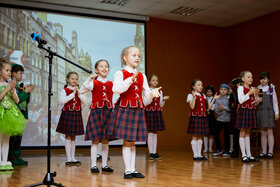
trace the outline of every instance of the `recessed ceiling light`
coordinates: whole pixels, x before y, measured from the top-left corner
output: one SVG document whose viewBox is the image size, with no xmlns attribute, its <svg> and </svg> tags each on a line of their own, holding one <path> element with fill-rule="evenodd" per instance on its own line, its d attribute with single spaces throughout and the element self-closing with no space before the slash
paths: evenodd
<svg viewBox="0 0 280 187">
<path fill-rule="evenodd" d="M 126 4 L 130 1 L 132 0 L 102 0 L 100 3 L 108 4 L 120 6 L 124 6 Z"/>
<path fill-rule="evenodd" d="M 169 12 L 170 13 L 176 14 L 185 15 L 189 16 L 195 13 L 197 13 L 203 10 L 199 8 L 185 7 L 180 7 L 178 8 L 177 8 Z"/>
</svg>

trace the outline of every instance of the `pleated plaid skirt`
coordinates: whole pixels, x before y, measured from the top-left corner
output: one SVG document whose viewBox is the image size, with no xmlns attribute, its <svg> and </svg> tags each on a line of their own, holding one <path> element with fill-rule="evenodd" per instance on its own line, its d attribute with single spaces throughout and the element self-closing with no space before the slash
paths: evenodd
<svg viewBox="0 0 280 187">
<path fill-rule="evenodd" d="M 236 119 L 235 128 L 243 128 L 250 129 L 257 128 L 256 116 L 256 112 L 255 109 L 239 108 L 237 114 Z"/>
<path fill-rule="evenodd" d="M 207 117 L 191 116 L 190 115 L 188 129 L 188 134 L 205 135 L 209 135 L 210 133 Z"/>
<path fill-rule="evenodd" d="M 155 111 L 145 111 L 145 116 L 147 128 L 148 132 L 153 132 L 165 130 L 165 126 L 162 114 L 162 111 L 157 111 L 157 110 Z"/>
<path fill-rule="evenodd" d="M 56 132 L 69 135 L 83 135 L 84 133 L 83 122 L 82 115 L 81 111 L 62 111 L 57 127 Z"/>
<path fill-rule="evenodd" d="M 117 139 L 121 139 L 131 141 L 146 141 L 147 136 L 147 132 L 145 118 L 145 113 L 144 109 L 138 108 L 133 108 L 125 107 L 127 108 L 120 107 L 116 104 L 113 114 L 113 116 L 108 129 L 108 134 L 112 136 L 113 138 Z"/>
<path fill-rule="evenodd" d="M 85 138 L 86 142 L 88 140 L 109 140 L 110 138 L 110 137 L 107 133 L 108 128 L 112 117 L 112 109 L 108 109 L 106 106 L 103 108 L 98 108 L 92 109 L 88 119 L 86 130 Z"/>
</svg>

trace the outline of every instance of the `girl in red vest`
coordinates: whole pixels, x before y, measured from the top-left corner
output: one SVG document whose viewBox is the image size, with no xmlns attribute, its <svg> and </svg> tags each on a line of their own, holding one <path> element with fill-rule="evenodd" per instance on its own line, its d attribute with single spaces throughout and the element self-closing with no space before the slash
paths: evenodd
<svg viewBox="0 0 280 187">
<path fill-rule="evenodd" d="M 214 104 L 215 100 L 219 98 L 216 93 L 215 95 L 208 107 L 208 101 L 206 100 L 206 96 L 202 93 L 203 89 L 203 85 L 201 80 L 197 79 L 195 79 L 194 81 L 193 79 L 191 86 L 192 94 L 188 94 L 187 101 L 190 105 L 190 113 L 188 129 L 188 134 L 192 134 L 193 135 L 191 143 L 193 152 L 193 159 L 196 160 L 207 160 L 207 158 L 206 158 L 201 155 L 202 145 L 203 141 L 202 140 L 202 136 L 205 135 L 209 135 L 210 132 L 206 112 L 208 109 L 212 108 L 213 104 Z"/>
<path fill-rule="evenodd" d="M 141 173 L 136 171 L 135 166 L 136 150 L 135 145 L 135 141 L 146 141 L 147 133 L 144 112 L 144 106 L 142 98 L 142 93 L 147 101 L 151 102 L 154 97 L 160 97 L 159 90 L 161 88 L 156 88 L 151 91 L 148 85 L 146 76 L 137 70 L 140 60 L 140 51 L 137 47 L 131 46 L 122 50 L 121 57 L 122 65 L 126 65 L 124 69 L 116 72 L 114 76 L 113 91 L 116 94 L 120 94 L 120 97 L 116 103 L 111 122 L 109 126 L 108 133 L 115 138 L 124 140 L 123 147 L 123 157 L 125 165 L 124 179 L 141 178 L 145 178 Z"/>
<path fill-rule="evenodd" d="M 86 129 L 85 140 L 92 140 L 91 149 L 91 172 L 98 173 L 99 171 L 96 163 L 98 150 L 98 146 L 99 142 L 102 142 L 102 171 L 109 172 L 113 172 L 113 169 L 107 166 L 108 153 L 109 149 L 109 135 L 107 134 L 108 126 L 110 122 L 112 115 L 112 107 L 113 109 L 112 101 L 113 93 L 112 89 L 113 85 L 112 81 L 107 81 L 107 75 L 109 72 L 109 64 L 107 60 L 98 60 L 95 65 L 95 70 L 96 74 L 93 75 L 88 78 L 83 85 L 82 90 L 86 90 L 91 91 L 92 95 L 92 102 L 90 107 L 91 111 L 88 120 Z"/>
<path fill-rule="evenodd" d="M 148 145 L 149 153 L 149 158 L 150 160 L 157 159 L 161 159 L 162 157 L 158 154 L 156 150 L 157 146 L 157 132 L 165 130 L 165 126 L 164 121 L 162 115 L 162 108 L 165 104 L 165 100 L 169 100 L 169 96 L 164 96 L 164 98 L 161 90 L 160 93 L 160 97 L 156 98 L 153 99 L 151 103 L 147 103 L 144 96 L 143 100 L 145 105 L 146 105 L 145 112 L 145 117 L 147 126 L 148 134 L 148 141 L 147 139 Z M 154 74 L 153 74 L 148 78 L 150 89 L 151 90 L 157 87 L 158 85 L 158 77 Z"/>
<path fill-rule="evenodd" d="M 245 71 L 241 72 L 240 77 L 242 81 L 242 86 L 239 86 L 237 90 L 238 99 L 239 103 L 237 111 L 236 122 L 235 127 L 240 129 L 240 132 L 239 143 L 242 155 L 242 162 L 256 162 L 257 160 L 251 155 L 250 144 L 250 129 L 255 128 L 257 128 L 256 115 L 256 106 L 259 102 L 263 101 L 262 100 L 257 94 L 259 90 L 258 88 L 251 87 L 251 85 L 253 81 L 253 77 L 251 72 L 249 71 Z"/>
<path fill-rule="evenodd" d="M 78 81 L 78 74 L 75 72 L 69 72 L 66 77 L 66 84 L 64 88 L 61 92 L 60 97 L 61 103 L 64 105 L 62 111 L 58 124 L 56 131 L 60 133 L 65 134 L 66 138 L 65 143 L 65 147 L 67 159 L 66 165 L 75 164 L 81 164 L 81 162 L 75 159 L 75 136 L 84 134 L 83 122 L 82 117 L 82 106 L 81 108 L 82 103 L 85 103 L 85 96 L 81 95 L 79 90 Z"/>
</svg>

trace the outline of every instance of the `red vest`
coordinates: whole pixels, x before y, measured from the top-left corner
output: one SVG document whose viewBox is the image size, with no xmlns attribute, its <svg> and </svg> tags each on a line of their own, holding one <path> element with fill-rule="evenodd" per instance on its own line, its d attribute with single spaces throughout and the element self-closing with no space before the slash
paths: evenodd
<svg viewBox="0 0 280 187">
<path fill-rule="evenodd" d="M 256 109 L 255 102 L 255 98 L 254 94 L 252 94 L 248 97 L 250 97 L 248 100 L 241 104 L 239 104 L 239 109 L 241 106 L 241 108 Z M 250 90 L 250 89 L 243 86 L 244 89 L 243 92 L 245 96 Z"/>
<path fill-rule="evenodd" d="M 205 102 L 206 101 L 203 95 L 196 95 L 196 101 L 195 108 L 193 109 L 191 109 L 191 116 L 193 116 L 206 117 Z"/>
<path fill-rule="evenodd" d="M 136 108 L 138 107 L 143 108 L 142 92 L 143 90 L 143 76 L 141 72 L 140 72 L 136 78 L 135 78 L 133 83 L 130 86 L 127 91 L 121 94 L 120 93 L 120 97 L 117 102 L 117 104 L 118 102 L 120 107 L 126 107 L 129 105 L 130 108 Z M 123 69 L 122 71 L 123 75 L 123 80 L 124 80 L 134 75 L 132 74 L 134 73 L 129 73 L 129 72 Z"/>
<path fill-rule="evenodd" d="M 109 108 L 112 108 L 112 104 L 113 90 L 112 92 L 113 83 L 110 81 L 108 81 L 105 83 L 102 82 L 97 80 L 93 80 L 94 88 L 93 86 L 92 95 L 92 103 L 90 107 L 90 109 L 94 109 L 95 107 L 99 108 L 103 108 L 106 102 L 106 106 Z"/>
<path fill-rule="evenodd" d="M 65 104 L 62 110 L 65 111 L 80 111 L 82 110 L 81 105 L 81 101 L 79 97 L 78 98 L 78 94 L 76 94 L 74 98 Z M 69 94 L 73 93 L 74 90 L 70 89 L 66 87 L 65 89 L 64 87 L 65 93 L 66 91 L 66 96 L 71 95 Z"/>
<path fill-rule="evenodd" d="M 148 105 L 147 105 L 145 109 L 147 110 L 145 111 L 157 111 L 155 110 L 160 111 L 162 111 L 162 109 L 160 105 L 160 97 L 156 98 L 153 98 L 153 101 Z"/>
</svg>

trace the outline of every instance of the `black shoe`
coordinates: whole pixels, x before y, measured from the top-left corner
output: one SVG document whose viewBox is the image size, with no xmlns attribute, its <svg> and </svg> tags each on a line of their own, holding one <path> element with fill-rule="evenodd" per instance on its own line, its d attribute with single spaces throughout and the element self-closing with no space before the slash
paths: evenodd
<svg viewBox="0 0 280 187">
<path fill-rule="evenodd" d="M 198 157 L 193 157 L 194 162 L 195 161 L 199 161 L 201 159 Z"/>
<path fill-rule="evenodd" d="M 81 164 L 81 162 L 77 160 L 78 161 L 73 161 L 70 163 L 77 165 Z"/>
<path fill-rule="evenodd" d="M 155 153 L 154 156 L 155 159 L 162 159 L 162 156 L 158 155 L 158 153 Z"/>
<path fill-rule="evenodd" d="M 243 156 L 245 157 L 242 157 L 242 162 L 244 162 L 245 163 L 250 162 L 247 156 Z"/>
<path fill-rule="evenodd" d="M 145 176 L 140 173 L 136 171 L 135 170 L 132 174 L 133 177 L 136 178 L 145 178 Z"/>
<path fill-rule="evenodd" d="M 99 154 L 97 154 L 97 160 L 102 160 L 102 156 Z"/>
<path fill-rule="evenodd" d="M 124 179 L 132 179 L 133 177 L 131 173 L 132 172 L 127 172 L 125 173 L 124 174 Z"/>
<path fill-rule="evenodd" d="M 203 156 L 197 158 L 201 161 L 204 161 L 209 160 Z"/>
<path fill-rule="evenodd" d="M 266 154 L 262 153 L 261 153 L 255 158 L 266 158 L 268 156 Z"/>
<path fill-rule="evenodd" d="M 67 161 L 66 163 L 65 161 L 65 165 L 71 165 L 73 163 L 71 161 Z"/>
<path fill-rule="evenodd" d="M 266 158 L 271 159 L 273 158 L 273 154 L 272 153 L 268 153 L 266 156 Z"/>
<path fill-rule="evenodd" d="M 151 153 L 149 155 L 149 160 L 153 160 L 154 159 L 154 155 L 155 154 Z"/>
<path fill-rule="evenodd" d="M 102 171 L 109 172 L 113 172 L 114 170 L 107 166 L 106 165 L 103 169 L 102 167 Z"/>
<path fill-rule="evenodd" d="M 260 162 L 252 156 L 251 156 L 247 158 L 250 160 L 248 161 L 253 162 Z"/>
<path fill-rule="evenodd" d="M 237 158 L 238 156 L 238 151 L 234 151 L 231 155 L 231 158 Z"/>
<path fill-rule="evenodd" d="M 91 168 L 91 172 L 94 173 L 99 173 L 99 169 L 95 166 Z"/>
</svg>

